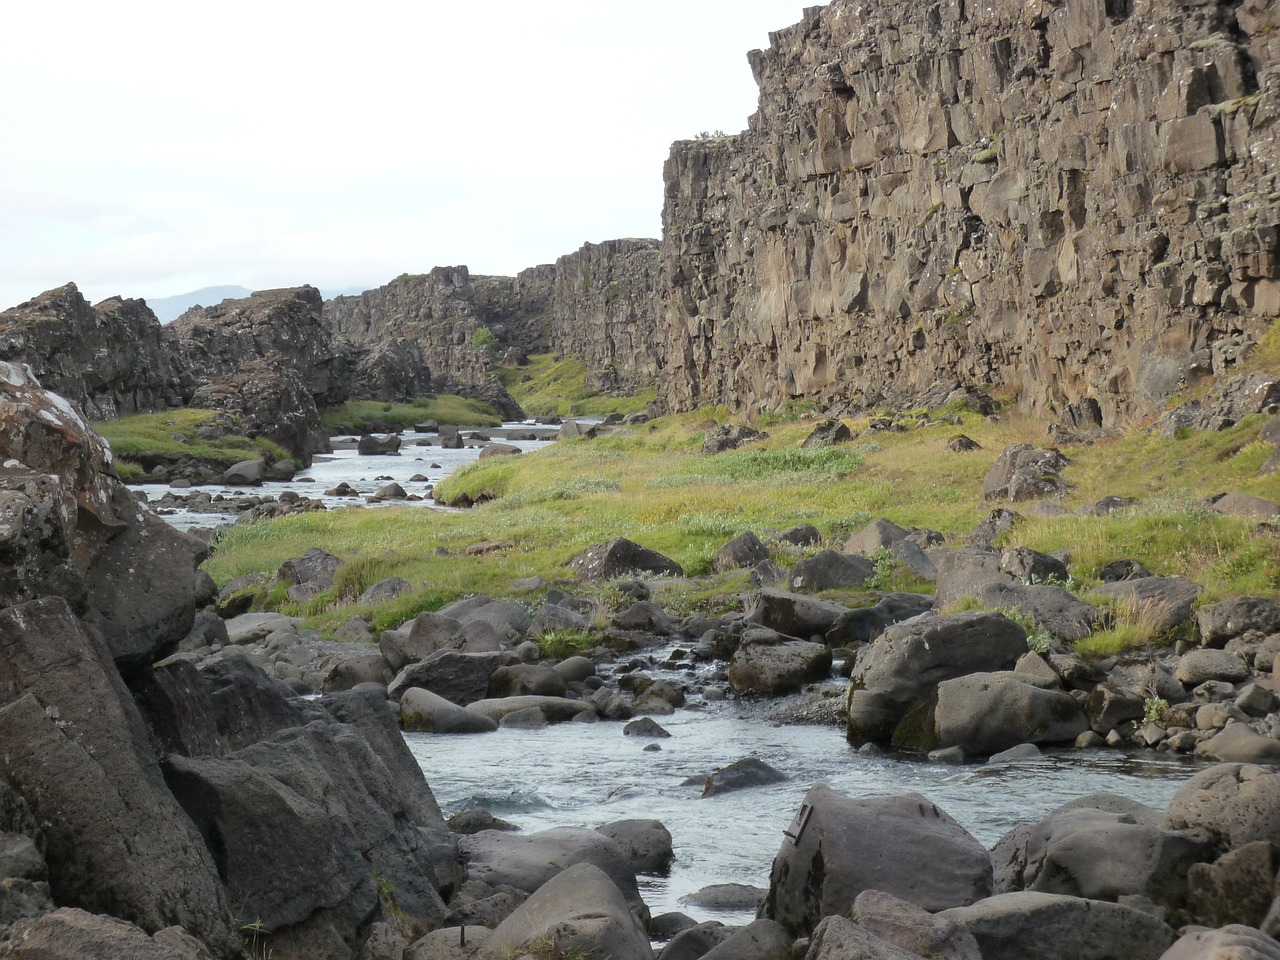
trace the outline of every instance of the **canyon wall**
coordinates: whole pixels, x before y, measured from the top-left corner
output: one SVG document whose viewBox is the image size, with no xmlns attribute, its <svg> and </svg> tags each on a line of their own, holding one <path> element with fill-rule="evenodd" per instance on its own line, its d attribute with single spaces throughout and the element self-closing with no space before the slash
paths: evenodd
<svg viewBox="0 0 1280 960">
<path fill-rule="evenodd" d="M 1280 14 L 1268 0 L 1077 0 L 975 3 L 958 0 L 888 5 L 841 0 L 806 12 L 802 23 L 771 35 L 770 49 L 749 55 L 761 96 L 748 130 L 736 137 L 676 143 L 665 168 L 659 396 L 670 409 L 720 402 L 740 411 L 806 398 L 827 405 L 906 401 L 941 379 L 1005 387 L 1034 412 L 1050 416 L 1070 403 L 1092 397 L 1108 423 L 1151 414 L 1180 383 L 1224 370 L 1280 311 L 1280 195 L 1277 191 Z"/>
</svg>

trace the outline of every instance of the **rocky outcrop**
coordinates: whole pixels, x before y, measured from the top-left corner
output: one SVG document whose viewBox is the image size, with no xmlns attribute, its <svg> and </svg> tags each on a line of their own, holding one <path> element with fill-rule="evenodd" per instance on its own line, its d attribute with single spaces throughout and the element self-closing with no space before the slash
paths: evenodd
<svg viewBox="0 0 1280 960">
<path fill-rule="evenodd" d="M 1106 425 L 1156 411 L 1179 383 L 1227 370 L 1280 308 L 1280 204 L 1277 200 L 1277 12 L 1261 0 L 1184 5 L 1171 2 L 992 3 L 878 7 L 841 0 L 806 10 L 803 22 L 771 35 L 770 49 L 749 55 L 760 90 L 759 110 L 741 136 L 675 144 L 665 170 L 661 400 L 677 409 L 719 402 L 738 409 L 777 406 L 791 398 L 870 404 L 918 396 L 940 377 L 1019 390 L 1023 407 L 1043 415 L 1092 399 Z"/>
<path fill-rule="evenodd" d="M 356 352 L 384 350 L 387 342 L 398 340 L 416 345 L 420 367 L 391 384 L 384 384 L 380 398 L 409 400 L 421 383 L 429 384 L 432 390 L 478 397 L 494 403 L 510 418 L 521 411 L 490 370 L 499 344 L 519 343 L 523 332 L 537 328 L 536 320 L 547 308 L 549 285 L 536 271 L 525 271 L 520 278 L 472 277 L 466 266 L 436 267 L 426 274 L 405 274 L 380 287 L 353 297 L 337 297 L 323 304 L 324 323 L 334 336 L 345 339 Z M 402 363 L 409 356 L 407 344 L 399 349 Z M 368 368 L 372 360 L 358 359 L 357 368 Z M 494 343 L 487 344 L 483 329 L 493 335 Z"/>
<path fill-rule="evenodd" d="M 307 286 L 291 289 L 260 291 L 245 299 L 224 301 L 215 307 L 190 309 L 170 325 L 200 383 L 192 404 L 223 412 L 229 429 L 274 440 L 304 459 L 329 449 L 327 435 L 320 420 L 319 407 L 344 402 L 348 395 L 349 365 L 321 320 L 322 301 L 316 288 Z"/>
<path fill-rule="evenodd" d="M 108 420 L 126 414 L 178 407 L 188 401 L 195 386 L 177 340 L 157 319 L 143 301 L 113 297 L 92 307 L 71 283 L 0 313 L 0 359 L 28 365 L 45 386 L 76 403 L 93 420 Z"/>
</svg>

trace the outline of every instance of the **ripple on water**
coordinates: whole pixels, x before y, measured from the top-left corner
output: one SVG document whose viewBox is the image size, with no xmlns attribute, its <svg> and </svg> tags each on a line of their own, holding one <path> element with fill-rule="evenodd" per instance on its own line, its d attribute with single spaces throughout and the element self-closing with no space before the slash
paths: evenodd
<svg viewBox="0 0 1280 960">
<path fill-rule="evenodd" d="M 957 767 L 857 754 L 836 728 L 775 725 L 742 717 L 733 704 L 721 704 L 704 711 L 684 710 L 661 721 L 672 736 L 655 752 L 644 752 L 647 740 L 623 736 L 621 724 L 561 724 L 537 730 L 506 730 L 467 736 L 405 735 L 446 815 L 483 805 L 530 832 L 558 826 L 594 827 L 625 818 L 659 819 L 672 832 L 677 860 L 668 878 L 641 877 L 641 891 L 654 914 L 678 909 L 695 916 L 744 923 L 749 915 L 690 909 L 679 900 L 709 883 L 741 883 L 767 887 L 770 864 L 807 788 L 821 781 L 850 796 L 871 796 L 916 791 L 930 798 L 989 848 L 1016 822 L 1037 819 L 1068 800 L 1097 792 L 1112 792 L 1162 808 L 1197 767 L 1191 761 L 1155 756 L 1135 758 L 1112 751 L 1071 752 L 1018 763 Z M 701 777 L 748 754 L 759 757 L 787 774 L 788 782 L 702 799 L 699 787 L 680 785 L 688 777 Z"/>
</svg>

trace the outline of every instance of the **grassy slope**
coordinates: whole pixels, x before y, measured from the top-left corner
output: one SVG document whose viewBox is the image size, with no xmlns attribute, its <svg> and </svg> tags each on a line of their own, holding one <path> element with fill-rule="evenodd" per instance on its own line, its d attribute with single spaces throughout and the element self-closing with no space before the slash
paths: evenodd
<svg viewBox="0 0 1280 960">
<path fill-rule="evenodd" d="M 1043 427 L 1015 416 L 996 424 L 968 415 L 960 428 L 938 424 L 902 434 L 877 433 L 847 447 L 803 452 L 796 448 L 814 424 L 802 421 L 772 425 L 769 439 L 738 452 L 705 458 L 699 451 L 704 414 L 664 418 L 620 436 L 561 442 L 538 453 L 474 465 L 444 483 L 443 496 L 491 490 L 501 499 L 472 511 L 447 513 L 417 509 L 347 510 L 301 516 L 230 531 L 207 566 L 220 583 L 245 572 L 271 572 L 284 560 L 317 545 L 349 560 L 334 591 L 302 608 L 322 630 L 332 630 L 356 612 L 373 616 L 378 626 L 394 625 L 420 611 L 470 593 L 509 594 L 512 582 L 532 575 L 569 580 L 567 561 L 585 545 L 625 535 L 678 560 L 690 574 L 707 574 L 716 549 L 742 529 L 780 530 L 797 523 L 813 523 L 833 545 L 877 516 L 962 537 L 992 509 L 980 496 L 982 477 L 1007 443 L 1044 441 Z M 1104 563 L 1123 557 L 1136 558 L 1158 573 L 1187 575 L 1206 585 L 1208 599 L 1239 592 L 1280 595 L 1280 540 L 1253 536 L 1253 523 L 1214 516 L 1193 500 L 1211 493 L 1232 489 L 1280 501 L 1280 476 L 1257 474 L 1268 452 L 1257 440 L 1261 417 L 1228 431 L 1160 442 L 1138 433 L 1096 444 L 1063 449 L 1073 461 L 1065 474 L 1074 487 L 1065 504 L 1073 508 L 1112 494 L 1141 498 L 1146 505 L 1130 514 L 1101 518 L 1026 519 L 1008 542 L 1074 552 L 1073 577 L 1087 589 Z M 723 606 L 725 594 L 746 589 L 737 575 L 661 598 L 681 608 Z M 418 585 L 417 593 L 377 608 L 359 608 L 351 602 L 366 586 L 395 573 Z M 945 443 L 959 429 L 983 444 L 984 450 L 967 454 L 946 453 Z M 467 546 L 484 541 L 509 541 L 504 549 L 482 557 L 462 556 Z M 885 586 L 920 588 L 897 570 Z M 787 566 L 796 558 L 780 552 L 775 558 Z"/>
<path fill-rule="evenodd" d="M 251 439 L 235 436 L 223 436 L 213 440 L 203 440 L 198 432 L 203 425 L 216 419 L 216 413 L 207 410 L 188 408 L 160 413 L 135 415 L 116 420 L 95 423 L 94 427 L 109 443 L 118 461 L 121 477 L 131 479 L 140 474 L 139 459 L 147 457 L 188 457 L 227 465 L 250 458 L 263 457 L 272 460 L 287 460 L 292 458 L 283 448 L 265 439 Z"/>
<path fill-rule="evenodd" d="M 633 396 L 613 397 L 588 389 L 585 384 L 587 369 L 585 363 L 572 358 L 556 359 L 551 353 L 531 356 L 529 363 L 522 367 L 496 367 L 498 374 L 508 391 L 529 415 L 547 415 L 591 417 L 615 413 L 627 414 L 644 411 L 648 404 L 656 400 L 656 387 L 649 385 Z"/>
</svg>

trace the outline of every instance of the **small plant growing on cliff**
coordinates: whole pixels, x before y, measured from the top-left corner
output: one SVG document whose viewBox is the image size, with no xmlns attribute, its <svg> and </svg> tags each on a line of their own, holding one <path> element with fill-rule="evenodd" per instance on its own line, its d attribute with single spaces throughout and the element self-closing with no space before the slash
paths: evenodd
<svg viewBox="0 0 1280 960">
<path fill-rule="evenodd" d="M 495 351 L 500 344 L 498 337 L 486 326 L 482 326 L 475 331 L 472 337 L 472 344 L 475 348 L 489 352 Z"/>
<path fill-rule="evenodd" d="M 722 139 L 727 136 L 723 130 L 718 129 L 713 131 L 701 131 L 693 138 L 698 141 L 708 141 Z"/>
</svg>

